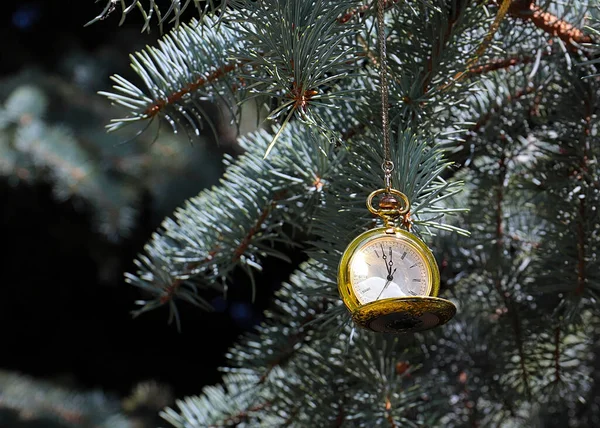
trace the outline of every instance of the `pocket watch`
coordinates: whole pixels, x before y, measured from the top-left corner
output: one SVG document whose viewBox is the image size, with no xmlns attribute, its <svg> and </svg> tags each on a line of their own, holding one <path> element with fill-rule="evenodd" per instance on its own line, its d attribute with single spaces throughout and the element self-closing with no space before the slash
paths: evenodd
<svg viewBox="0 0 600 428">
<path fill-rule="evenodd" d="M 438 297 L 440 278 L 439 270 L 434 255 L 424 242 L 411 232 L 394 225 L 394 221 L 401 217 L 409 219 L 410 204 L 407 197 L 402 193 L 394 189 L 389 188 L 373 191 L 367 199 L 367 206 L 370 211 L 383 219 L 384 226 L 366 231 L 350 242 L 343 254 L 338 268 L 338 289 L 344 303 L 356 324 L 371 331 L 389 333 L 401 333 L 423 331 L 446 323 L 456 314 L 456 307 L 452 302 Z M 378 209 L 374 208 L 372 202 L 375 196 L 384 194 L 380 201 Z"/>
</svg>

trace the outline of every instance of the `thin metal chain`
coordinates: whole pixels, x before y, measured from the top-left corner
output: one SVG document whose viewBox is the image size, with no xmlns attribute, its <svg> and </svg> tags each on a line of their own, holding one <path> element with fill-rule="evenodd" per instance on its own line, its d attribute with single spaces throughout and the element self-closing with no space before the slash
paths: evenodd
<svg viewBox="0 0 600 428">
<path fill-rule="evenodd" d="M 390 146 L 389 120 L 387 58 L 387 56 L 384 16 L 386 0 L 377 0 L 377 7 L 378 36 L 380 59 L 381 101 L 382 109 L 382 119 L 384 154 L 384 159 L 381 166 L 384 173 L 384 179 L 387 193 L 389 193 L 391 186 L 391 173 L 394 169 L 394 165 L 391 159 Z M 451 83 L 447 84 L 442 90 L 446 89 L 466 76 L 469 70 L 476 62 L 485 51 L 489 45 L 493 36 L 497 30 L 505 16 L 511 3 L 511 0 L 502 0 L 496 17 L 486 36 L 479 46 L 475 53 L 467 63 L 466 71 L 457 73 Z"/>
<path fill-rule="evenodd" d="M 384 159 L 382 165 L 386 190 L 391 189 L 391 173 L 394 169 L 394 165 L 391 159 L 390 145 L 388 99 L 387 60 L 386 40 L 384 18 L 385 0 L 378 0 L 377 6 L 378 36 L 380 59 L 380 81 L 381 97 L 382 119 L 384 154 Z"/>
</svg>

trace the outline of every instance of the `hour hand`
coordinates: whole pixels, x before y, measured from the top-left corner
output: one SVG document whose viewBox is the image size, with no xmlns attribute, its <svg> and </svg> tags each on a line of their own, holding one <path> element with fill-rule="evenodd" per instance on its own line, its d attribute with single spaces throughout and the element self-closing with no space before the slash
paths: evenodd
<svg viewBox="0 0 600 428">
<path fill-rule="evenodd" d="M 389 248 L 389 261 L 387 264 L 388 278 L 386 279 L 391 280 L 393 275 L 392 271 L 393 261 L 393 254 L 391 246 Z M 394 271 L 395 273 L 395 268 Z"/>
<path fill-rule="evenodd" d="M 380 245 L 382 254 L 382 258 L 385 264 L 388 275 L 388 278 L 391 274 L 391 267 L 393 263 L 391 260 L 388 262 L 387 258 L 389 258 L 386 255 L 382 244 Z M 391 246 L 390 248 L 390 257 L 391 259 Z"/>
</svg>

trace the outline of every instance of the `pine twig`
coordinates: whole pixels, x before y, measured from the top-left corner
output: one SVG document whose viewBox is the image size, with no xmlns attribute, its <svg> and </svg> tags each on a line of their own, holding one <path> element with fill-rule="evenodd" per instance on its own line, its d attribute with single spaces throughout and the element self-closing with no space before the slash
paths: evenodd
<svg viewBox="0 0 600 428">
<path fill-rule="evenodd" d="M 522 57 L 515 57 L 503 59 L 495 60 L 489 63 L 471 67 L 468 71 L 470 76 L 484 74 L 502 69 L 506 69 L 513 66 L 520 65 L 528 64 L 534 61 L 535 58 L 528 56 Z M 545 52 L 541 55 L 550 55 Z"/>
<path fill-rule="evenodd" d="M 271 403 L 265 402 L 252 407 L 252 408 L 241 411 L 234 415 L 230 416 L 223 420 L 217 425 L 212 423 L 209 428 L 230 427 L 237 427 L 240 423 L 244 422 L 248 422 L 250 417 L 249 413 L 256 412 L 270 408 Z"/>
<path fill-rule="evenodd" d="M 261 376 L 258 382 L 258 385 L 264 383 L 274 368 L 280 366 L 291 359 L 298 349 L 297 344 L 304 341 L 310 330 L 310 323 L 322 312 L 315 309 L 315 312 L 307 316 L 300 324 L 302 328 L 294 334 L 290 334 L 288 337 L 288 342 L 286 348 L 287 352 L 279 356 L 269 364 L 266 371 Z M 321 308 L 326 309 L 328 305 L 324 304 Z"/>
<path fill-rule="evenodd" d="M 176 278 L 172 283 L 164 288 L 163 295 L 159 299 L 161 305 L 166 304 L 172 300 L 176 294 L 184 280 L 181 278 Z M 204 264 L 209 262 L 216 255 L 220 248 L 216 247 L 215 249 L 209 252 L 208 256 L 204 259 L 200 261 L 187 265 L 186 268 L 182 274 L 184 276 L 192 275 L 194 271 Z"/>
<path fill-rule="evenodd" d="M 391 407 L 391 403 L 389 395 L 389 393 L 386 397 L 385 406 L 385 410 L 386 418 L 389 424 L 390 428 L 397 428 L 397 426 L 393 417 L 391 413 L 390 414 Z"/>
<path fill-rule="evenodd" d="M 503 300 L 511 320 L 519 355 L 521 372 L 527 397 L 531 398 L 531 392 L 529 384 L 529 374 L 525 362 L 525 355 L 521 325 L 517 308 L 511 294 L 505 291 L 502 286 L 500 277 L 498 276 L 495 282 L 495 288 Z M 504 196 L 504 192 L 507 170 L 507 160 L 504 155 L 499 161 L 500 166 L 499 181 L 499 187 L 497 192 L 496 211 L 496 245 L 498 257 L 501 257 L 502 251 L 504 244 L 504 214 L 503 210 Z"/>
<path fill-rule="evenodd" d="M 494 116 L 500 114 L 506 107 L 527 95 L 539 89 L 531 86 L 527 86 L 511 95 L 510 94 L 500 103 L 493 108 L 491 108 L 476 121 L 474 125 L 470 127 L 463 139 L 458 140 L 458 147 L 457 153 L 452 156 L 451 159 L 457 167 L 448 172 L 454 175 L 461 168 L 465 167 L 465 162 L 464 158 L 458 158 L 458 155 L 467 147 L 469 143 L 476 135 L 479 131 L 483 129 Z"/>
<path fill-rule="evenodd" d="M 465 3 L 458 3 L 453 15 L 448 16 L 448 22 L 446 30 L 441 39 L 436 39 L 432 46 L 432 50 L 431 54 L 428 58 L 425 68 L 425 77 L 423 81 L 423 87 L 422 91 L 424 95 L 428 92 L 430 83 L 433 78 L 433 64 L 434 56 L 439 56 L 443 49 L 450 39 L 453 29 L 464 9 Z M 450 14 L 453 14 L 451 10 Z"/>
<path fill-rule="evenodd" d="M 580 295 L 585 291 L 586 277 L 586 254 L 585 249 L 586 235 L 585 228 L 583 223 L 586 215 L 585 199 L 581 198 L 579 201 L 578 211 L 579 209 L 579 215 L 577 223 L 577 245 L 578 253 L 577 276 L 577 286 L 575 292 L 576 295 Z"/>
<path fill-rule="evenodd" d="M 345 14 L 337 19 L 338 22 L 342 24 L 346 23 L 351 20 L 354 16 L 363 16 L 366 11 L 372 7 L 369 5 L 364 5 L 360 7 L 353 9 L 349 11 Z"/>
<path fill-rule="evenodd" d="M 286 196 L 287 191 L 281 191 L 274 195 L 270 203 L 265 207 L 256 221 L 256 222 L 251 228 L 235 250 L 232 262 L 235 263 L 238 261 L 245 252 L 251 243 L 254 236 L 259 232 L 262 225 L 265 222 L 272 210 L 278 202 Z"/>
<path fill-rule="evenodd" d="M 585 247 L 587 234 L 585 229 L 586 209 L 586 202 L 585 198 L 579 198 L 579 207 L 578 205 L 579 214 L 577 222 L 577 246 L 578 250 L 577 285 L 575 292 L 577 295 L 581 295 L 585 289 L 586 281 L 586 254 Z M 581 161 L 581 169 L 580 173 L 581 179 L 585 181 L 588 173 L 588 163 L 590 147 L 589 137 L 591 136 L 591 119 L 592 113 L 589 99 L 585 99 L 584 104 L 584 131 L 582 137 L 583 155 Z"/>
<path fill-rule="evenodd" d="M 345 14 L 343 16 L 339 17 L 337 21 L 340 23 L 346 23 L 351 20 L 355 16 L 363 16 L 367 10 L 374 8 L 375 1 L 370 5 L 366 4 L 360 7 L 350 10 Z M 399 0 L 385 0 L 384 3 L 384 9 L 387 10 L 389 9 L 399 2 Z"/>
<path fill-rule="evenodd" d="M 232 263 L 237 263 L 252 242 L 253 237 L 259 232 L 262 225 L 266 220 L 275 204 L 286 195 L 283 191 L 276 194 L 268 205 L 264 208 L 253 227 L 247 233 L 233 252 Z M 172 283 L 164 288 L 164 292 L 159 300 L 162 305 L 166 304 L 173 299 L 184 280 L 181 278 L 176 278 Z M 208 262 L 220 251 L 217 245 L 209 254 L 205 259 L 188 265 L 185 271 L 180 274 L 181 277 L 192 275 L 199 267 Z"/>
<path fill-rule="evenodd" d="M 558 384 L 561 380 L 560 367 L 560 336 L 561 330 L 559 326 L 558 325 L 555 329 L 554 335 L 555 343 L 555 350 L 554 354 L 555 362 L 555 377 L 554 382 Z"/>
<path fill-rule="evenodd" d="M 580 29 L 549 12 L 543 10 L 535 4 L 535 0 L 515 0 L 511 5 L 508 12 L 514 17 L 529 21 L 537 27 L 547 33 L 557 37 L 563 41 L 569 49 L 576 50 L 578 45 L 592 43 L 592 38 Z"/>
<path fill-rule="evenodd" d="M 178 90 L 171 93 L 165 97 L 155 101 L 147 107 L 144 113 L 148 118 L 152 118 L 164 110 L 166 106 L 175 104 L 185 96 L 209 84 L 211 84 L 233 71 L 242 67 L 245 63 L 241 61 L 237 61 L 224 65 L 208 75 L 199 77 L 193 82 L 190 83 Z M 236 88 L 232 88 L 234 91 Z"/>
<path fill-rule="evenodd" d="M 346 421 L 346 415 L 344 410 L 343 401 L 339 407 L 339 410 L 333 426 L 333 428 L 341 428 L 344 424 Z"/>
</svg>

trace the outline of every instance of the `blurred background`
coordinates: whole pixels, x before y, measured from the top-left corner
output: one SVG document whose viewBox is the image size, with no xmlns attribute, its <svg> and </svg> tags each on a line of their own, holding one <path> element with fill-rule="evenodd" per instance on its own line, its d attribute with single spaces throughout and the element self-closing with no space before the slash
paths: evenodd
<svg viewBox="0 0 600 428">
<path fill-rule="evenodd" d="M 0 146 L 0 426 L 21 426 L 14 422 L 27 413 L 28 397 L 44 385 L 45 391 L 55 386 L 71 391 L 99 391 L 120 404 L 140 391 L 140 385 L 154 385 L 156 408 L 188 394 L 199 393 L 203 386 L 219 382 L 218 368 L 224 361 L 224 354 L 238 336 L 259 322 L 271 295 L 294 266 L 268 266 L 259 282 L 257 301 L 252 304 L 250 289 L 243 274 L 235 276 L 227 301 L 217 295 L 213 301 L 215 311 L 208 314 L 180 302 L 182 332 L 167 323 L 169 311 L 165 308 L 133 318 L 134 301 L 143 297 L 140 291 L 124 283 L 123 272 L 136 270 L 132 262 L 161 221 L 187 198 L 216 183 L 222 172 L 221 159 L 225 153 L 236 156 L 235 130 L 217 118 L 218 138 L 207 129 L 204 138 L 191 140 L 185 135 L 174 135 L 168 125 L 148 130 L 135 139 L 139 127 L 120 134 L 106 134 L 105 127 L 109 120 L 123 114 L 96 92 L 111 89 L 110 74 L 120 74 L 135 81 L 129 70 L 129 54 L 156 40 L 159 35 L 155 26 L 149 34 L 141 34 L 142 20 L 133 12 L 123 26 L 119 26 L 119 13 L 88 27 L 83 25 L 101 12 L 106 3 L 90 0 L 68 3 L 61 0 L 26 1 L 5 0 L 1 17 Z M 36 420 L 36 410 L 32 407 L 27 420 Z M 19 399 L 13 397 L 15 385 L 20 386 Z M 153 421 L 139 426 L 155 426 Z"/>
</svg>

